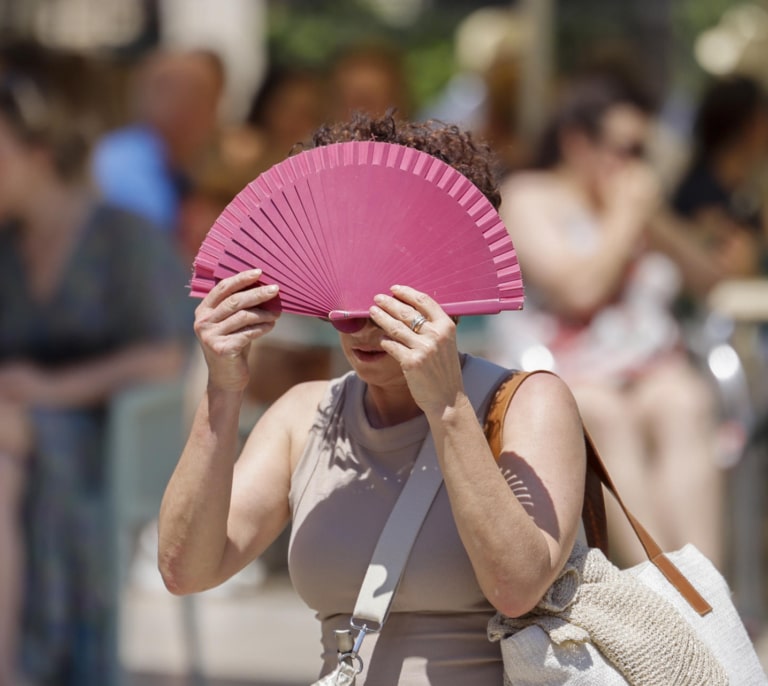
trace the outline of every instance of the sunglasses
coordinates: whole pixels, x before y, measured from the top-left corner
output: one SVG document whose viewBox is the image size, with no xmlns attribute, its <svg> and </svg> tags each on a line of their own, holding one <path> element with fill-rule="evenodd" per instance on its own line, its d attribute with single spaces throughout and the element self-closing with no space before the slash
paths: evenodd
<svg viewBox="0 0 768 686">
<path fill-rule="evenodd" d="M 641 159 L 645 158 L 647 153 L 646 146 L 640 142 L 635 142 L 633 143 L 625 144 L 605 143 L 608 150 L 614 155 L 623 159 Z"/>
<path fill-rule="evenodd" d="M 347 319 L 339 319 L 335 320 L 325 319 L 323 320 L 330 322 L 335 329 L 342 333 L 349 334 L 355 333 L 361 330 L 370 322 L 377 326 L 370 318 L 351 318 Z M 459 320 L 459 316 L 450 316 L 454 323 L 458 324 Z"/>
<path fill-rule="evenodd" d="M 351 318 L 347 319 L 341 319 L 331 320 L 327 319 L 324 321 L 329 321 L 335 329 L 342 333 L 351 334 L 359 332 L 372 320 L 368 318 Z"/>
</svg>

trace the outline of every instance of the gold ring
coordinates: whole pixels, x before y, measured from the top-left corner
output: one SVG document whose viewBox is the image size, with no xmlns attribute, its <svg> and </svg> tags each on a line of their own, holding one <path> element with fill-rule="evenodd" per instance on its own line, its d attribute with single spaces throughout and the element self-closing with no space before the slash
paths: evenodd
<svg viewBox="0 0 768 686">
<path fill-rule="evenodd" d="M 425 316 L 420 313 L 418 313 L 413 319 L 409 327 L 417 334 L 423 325 L 427 320 Z"/>
</svg>

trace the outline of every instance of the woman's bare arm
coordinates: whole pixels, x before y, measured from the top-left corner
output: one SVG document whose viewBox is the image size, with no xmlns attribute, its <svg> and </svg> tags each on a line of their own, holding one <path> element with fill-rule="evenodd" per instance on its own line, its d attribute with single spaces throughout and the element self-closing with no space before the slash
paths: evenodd
<svg viewBox="0 0 768 686">
<path fill-rule="evenodd" d="M 481 428 L 468 401 L 460 397 L 455 404 L 429 417 L 436 444 L 443 446 L 439 456 L 447 490 L 460 535 L 484 594 L 497 609 L 508 616 L 519 616 L 532 609 L 555 579 L 570 553 L 578 530 L 584 490 L 585 456 L 581 423 L 575 402 L 564 383 L 552 375 L 536 375 L 527 380 L 515 395 L 504 423 L 502 456 L 497 464 L 490 453 Z"/>
<path fill-rule="evenodd" d="M 759 240 L 748 228 L 733 221 L 717 208 L 709 208 L 699 212 L 689 221 L 666 209 L 661 210 L 652 218 L 649 235 L 652 241 L 652 246 L 665 253 L 677 264 L 686 287 L 696 297 L 705 297 L 714 286 L 727 278 L 748 278 L 759 274 L 761 254 Z"/>
<path fill-rule="evenodd" d="M 569 215 L 566 203 L 571 204 L 565 192 L 551 173 L 537 173 L 512 178 L 504 185 L 501 215 L 511 235 L 521 262 L 525 265 L 526 280 L 546 300 L 548 307 L 569 318 L 579 319 L 588 317 L 613 297 L 620 286 L 628 265 L 636 255 L 653 206 L 650 191 L 631 195 L 625 188 L 635 181 L 628 172 L 611 196 L 615 199 L 601 213 L 595 215 L 596 229 L 592 242 L 586 237 L 578 244 L 560 224 Z M 642 184 L 643 174 L 638 174 L 638 187 Z M 628 195 L 625 202 L 616 195 Z"/>
<path fill-rule="evenodd" d="M 510 616 L 519 616 L 534 607 L 560 570 L 571 549 L 578 529 L 584 489 L 585 451 L 581 421 L 574 399 L 564 382 L 553 375 L 537 375 L 526 381 L 516 394 L 504 422 L 501 470 L 493 457 L 475 413 L 464 391 L 455 338 L 455 324 L 431 298 L 408 287 L 395 287 L 392 296 L 378 295 L 371 316 L 387 335 L 381 346 L 401 363 L 411 394 L 429 421 L 452 510 L 459 533 L 484 594 L 497 609 Z M 417 334 L 407 324 L 419 312 L 428 319 Z"/>
<path fill-rule="evenodd" d="M 223 280 L 205 297 L 196 310 L 195 328 L 208 369 L 207 389 L 193 421 L 189 438 L 165 493 L 160 512 L 159 566 L 166 585 L 173 593 L 188 593 L 211 587 L 226 578 L 223 571 L 248 561 L 240 554 L 234 564 L 224 564 L 224 558 L 231 559 L 233 545 L 240 551 L 256 552 L 269 536 L 258 532 L 270 532 L 285 523 L 287 505 L 280 499 L 286 492 L 286 466 L 290 452 L 289 424 L 283 424 L 282 404 L 267 413 L 254 431 L 262 459 L 257 460 L 262 473 L 254 497 L 265 502 L 269 514 L 264 521 L 253 522 L 253 530 L 231 532 L 229 526 L 235 465 L 238 455 L 238 434 L 239 414 L 244 391 L 249 381 L 248 354 L 252 341 L 266 334 L 273 328 L 277 315 L 260 307 L 278 293 L 275 287 L 259 286 L 260 270 L 252 270 Z M 255 459 L 249 455 L 248 465 Z"/>
<path fill-rule="evenodd" d="M 289 518 L 288 496 L 293 468 L 303 448 L 312 419 L 327 382 L 314 382 L 296 386 L 270 407 L 254 428 L 240 455 L 238 451 L 238 422 L 242 392 L 207 390 L 195 416 L 189 439 L 164 495 L 160 513 L 159 566 L 166 585 L 175 594 L 198 592 L 222 583 L 263 552 L 285 526 Z"/>
<path fill-rule="evenodd" d="M 0 386 L 3 396 L 22 404 L 43 407 L 68 408 L 89 407 L 103 402 L 116 392 L 133 384 L 175 378 L 181 373 L 184 357 L 183 347 L 179 342 L 137 344 L 120 351 L 92 360 L 51 371 L 24 362 L 8 363 L 0 367 Z"/>
</svg>

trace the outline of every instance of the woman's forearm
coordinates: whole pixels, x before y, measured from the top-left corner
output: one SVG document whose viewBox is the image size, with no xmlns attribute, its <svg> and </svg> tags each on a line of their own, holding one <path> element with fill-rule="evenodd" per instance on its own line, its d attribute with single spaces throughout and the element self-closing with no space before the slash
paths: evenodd
<svg viewBox="0 0 768 686">
<path fill-rule="evenodd" d="M 627 266 L 638 253 L 638 239 L 643 227 L 640 217 L 617 215 L 603 219 L 602 235 L 594 252 L 581 256 L 577 250 L 571 253 L 556 279 L 556 291 L 550 299 L 555 309 L 568 317 L 578 319 L 588 317 L 616 296 L 621 287 L 627 271 Z"/>
<path fill-rule="evenodd" d="M 181 372 L 184 360 L 183 346 L 177 342 L 136 345 L 121 351 L 50 373 L 45 384 L 46 391 L 41 398 L 35 398 L 34 403 L 40 405 L 71 408 L 92 406 L 104 402 L 114 393 L 130 385 L 171 379 L 177 377 Z"/>
<path fill-rule="evenodd" d="M 166 586 L 173 593 L 181 594 L 200 591 L 220 583 L 219 572 L 228 541 L 227 527 L 231 496 L 234 464 L 238 454 L 238 427 L 242 393 L 209 389 L 204 395 L 194 418 L 189 438 L 167 487 L 160 510 L 159 525 L 159 567 Z"/>
<path fill-rule="evenodd" d="M 535 605 L 553 578 L 556 564 L 546 539 L 520 501 L 515 497 L 491 454 L 484 435 L 468 399 L 464 398 L 455 407 L 447 408 L 443 415 L 430 421 L 447 491 L 459 534 L 471 561 L 482 590 L 492 604 L 507 615 L 516 616 L 525 612 Z"/>
</svg>

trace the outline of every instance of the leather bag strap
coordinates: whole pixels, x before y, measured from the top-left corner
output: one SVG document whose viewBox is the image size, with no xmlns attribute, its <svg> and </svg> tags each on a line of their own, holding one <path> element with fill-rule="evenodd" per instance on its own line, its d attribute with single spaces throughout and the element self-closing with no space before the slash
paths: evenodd
<svg viewBox="0 0 768 686">
<path fill-rule="evenodd" d="M 648 558 L 680 593 L 697 613 L 705 615 L 712 611 L 712 607 L 699 593 L 664 553 L 655 540 L 627 508 L 618 492 L 588 431 L 583 427 L 587 462 L 584 503 L 582 514 L 588 545 L 597 547 L 607 553 L 607 522 L 602 487 L 607 488 L 619 505 L 641 544 Z M 544 369 L 531 372 L 514 372 L 500 386 L 489 410 L 486 422 L 486 436 L 494 456 L 498 459 L 502 448 L 502 428 L 509 404 L 521 384 L 532 375 L 538 373 L 552 373 Z"/>
</svg>

